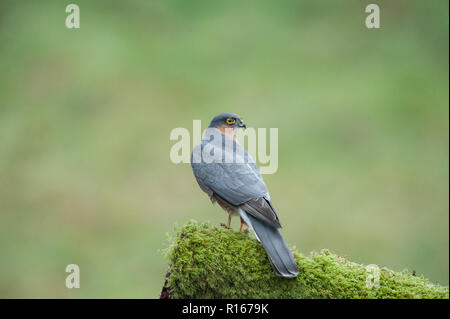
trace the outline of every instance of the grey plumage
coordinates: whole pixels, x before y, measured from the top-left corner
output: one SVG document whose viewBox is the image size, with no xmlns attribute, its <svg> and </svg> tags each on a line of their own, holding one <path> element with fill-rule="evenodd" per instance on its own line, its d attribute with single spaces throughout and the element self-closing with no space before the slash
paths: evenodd
<svg viewBox="0 0 450 319">
<path fill-rule="evenodd" d="M 259 169 L 251 155 L 237 142 L 224 134 L 219 134 L 217 129 L 225 118 L 235 117 L 236 121 L 232 126 L 239 127 L 245 126 L 238 115 L 230 113 L 225 113 L 215 117 L 211 123 L 209 130 L 214 130 L 206 133 L 201 143 L 195 147 L 191 155 L 191 163 L 194 175 L 201 189 L 212 198 L 218 200 L 222 207 L 226 206 L 230 215 L 239 214 L 263 245 L 267 253 L 269 260 L 276 275 L 286 277 L 295 277 L 298 273 L 298 268 L 295 260 L 280 232 L 281 224 L 271 201 L 269 193 L 260 173 Z M 206 160 L 203 156 L 207 157 L 217 155 L 214 161 Z M 230 163 L 223 160 L 228 156 L 234 160 Z"/>
<path fill-rule="evenodd" d="M 253 231 L 256 233 L 258 238 L 264 247 L 275 274 L 279 276 L 288 277 L 293 277 L 297 276 L 299 272 L 297 264 L 292 254 L 280 232 L 279 229 L 275 228 L 261 220 L 254 217 L 250 214 L 248 214 L 248 218 L 250 219 Z"/>
</svg>

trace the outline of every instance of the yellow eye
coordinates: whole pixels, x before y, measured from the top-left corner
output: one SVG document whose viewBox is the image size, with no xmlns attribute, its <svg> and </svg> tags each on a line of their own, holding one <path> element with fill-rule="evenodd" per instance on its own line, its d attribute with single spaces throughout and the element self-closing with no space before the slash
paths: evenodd
<svg viewBox="0 0 450 319">
<path fill-rule="evenodd" d="M 226 123 L 230 125 L 233 124 L 234 124 L 235 120 L 236 119 L 230 118 L 229 117 L 226 121 Z"/>
</svg>

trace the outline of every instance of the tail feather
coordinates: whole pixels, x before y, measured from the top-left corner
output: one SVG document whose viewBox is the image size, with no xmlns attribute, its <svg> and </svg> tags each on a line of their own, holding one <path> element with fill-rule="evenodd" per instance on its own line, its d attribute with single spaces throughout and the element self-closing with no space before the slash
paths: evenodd
<svg viewBox="0 0 450 319">
<path fill-rule="evenodd" d="M 251 215 L 241 211 L 241 215 L 248 225 L 254 231 L 256 236 L 265 249 L 275 274 L 278 276 L 287 277 L 296 277 L 299 272 L 297 264 L 292 254 L 279 230 L 272 226 L 256 218 Z"/>
</svg>

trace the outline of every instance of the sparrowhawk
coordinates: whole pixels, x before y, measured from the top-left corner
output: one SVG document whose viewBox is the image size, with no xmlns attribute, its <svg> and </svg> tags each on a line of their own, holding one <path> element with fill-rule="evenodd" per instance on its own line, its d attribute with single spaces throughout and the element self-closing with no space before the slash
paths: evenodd
<svg viewBox="0 0 450 319">
<path fill-rule="evenodd" d="M 280 232 L 281 225 L 277 214 L 271 201 L 269 193 L 260 173 L 258 166 L 251 155 L 236 140 L 237 129 L 247 127 L 238 114 L 222 113 L 213 118 L 200 143 L 194 149 L 191 155 L 191 164 L 193 172 L 200 187 L 210 198 L 212 202 L 216 202 L 229 214 L 227 227 L 230 227 L 231 217 L 239 214 L 241 221 L 240 232 L 244 224 L 252 230 L 265 249 L 274 272 L 277 276 L 288 277 L 296 277 L 299 271 L 297 264 L 292 254 Z"/>
</svg>

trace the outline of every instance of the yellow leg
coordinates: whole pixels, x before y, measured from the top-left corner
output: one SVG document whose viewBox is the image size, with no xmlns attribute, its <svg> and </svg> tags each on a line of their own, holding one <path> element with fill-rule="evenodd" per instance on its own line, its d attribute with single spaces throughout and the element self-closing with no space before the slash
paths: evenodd
<svg viewBox="0 0 450 319">
<path fill-rule="evenodd" d="M 231 226 L 231 216 L 229 213 L 227 226 L 229 229 Z"/>
<path fill-rule="evenodd" d="M 242 218 L 241 216 L 240 218 L 240 222 L 241 222 L 239 230 L 240 233 L 242 231 L 244 224 L 248 229 L 248 226 Z"/>
</svg>

